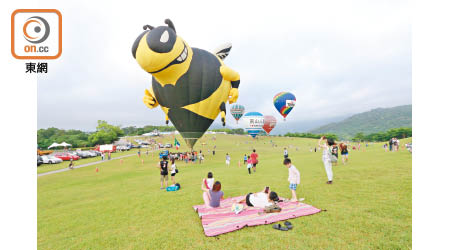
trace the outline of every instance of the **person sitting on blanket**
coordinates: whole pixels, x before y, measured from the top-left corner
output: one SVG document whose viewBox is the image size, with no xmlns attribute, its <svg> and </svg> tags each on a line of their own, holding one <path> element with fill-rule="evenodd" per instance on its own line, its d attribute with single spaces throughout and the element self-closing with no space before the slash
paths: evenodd
<svg viewBox="0 0 450 250">
<path fill-rule="evenodd" d="M 205 187 L 205 183 L 202 183 L 203 197 L 205 203 L 205 207 L 209 208 L 213 208 L 220 207 L 220 200 L 223 199 L 224 194 L 221 190 L 221 183 L 218 181 L 216 181 L 213 186 L 212 189 L 208 189 Z"/>
<path fill-rule="evenodd" d="M 252 207 L 263 208 L 271 206 L 275 204 L 279 201 L 279 198 L 276 192 L 270 191 L 269 187 L 265 187 L 262 192 L 254 193 L 248 193 L 244 199 L 240 201 L 239 202 L 239 203 L 243 203 L 245 202 L 247 206 Z"/>
</svg>

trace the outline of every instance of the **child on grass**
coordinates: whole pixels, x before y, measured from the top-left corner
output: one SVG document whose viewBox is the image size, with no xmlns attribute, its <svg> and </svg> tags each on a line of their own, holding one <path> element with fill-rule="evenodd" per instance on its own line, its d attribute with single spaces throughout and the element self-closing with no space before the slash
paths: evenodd
<svg viewBox="0 0 450 250">
<path fill-rule="evenodd" d="M 298 201 L 296 193 L 297 185 L 300 184 L 300 173 L 297 168 L 293 165 L 292 164 L 290 159 L 289 158 L 285 158 L 287 159 L 284 159 L 283 163 L 289 170 L 289 175 L 288 180 L 290 184 L 289 183 L 289 187 L 292 193 L 292 197 L 290 201 L 298 202 L 296 201 Z"/>
<path fill-rule="evenodd" d="M 248 173 L 251 174 L 252 162 L 251 158 L 248 158 L 247 163 L 247 165 Z"/>
</svg>

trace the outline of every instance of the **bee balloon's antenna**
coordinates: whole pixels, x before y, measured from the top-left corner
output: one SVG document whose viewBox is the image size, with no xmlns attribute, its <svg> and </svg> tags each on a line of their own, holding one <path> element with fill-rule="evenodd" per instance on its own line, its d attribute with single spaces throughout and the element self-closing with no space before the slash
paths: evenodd
<svg viewBox="0 0 450 250">
<path fill-rule="evenodd" d="M 165 22 L 168 26 L 169 27 L 175 31 L 175 34 L 176 32 L 173 22 L 169 19 L 165 19 Z"/>
<path fill-rule="evenodd" d="M 149 29 L 147 30 L 152 30 L 154 27 L 150 25 L 144 25 L 143 28 L 145 30 Z"/>
</svg>

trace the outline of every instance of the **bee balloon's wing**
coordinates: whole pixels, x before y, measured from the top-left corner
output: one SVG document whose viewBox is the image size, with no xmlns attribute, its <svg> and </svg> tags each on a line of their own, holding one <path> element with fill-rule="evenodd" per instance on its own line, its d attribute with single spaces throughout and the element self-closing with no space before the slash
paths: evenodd
<svg viewBox="0 0 450 250">
<path fill-rule="evenodd" d="M 225 43 L 214 50 L 214 54 L 215 54 L 222 60 L 223 60 L 227 57 L 231 50 L 232 46 L 232 44 L 230 43 Z"/>
</svg>

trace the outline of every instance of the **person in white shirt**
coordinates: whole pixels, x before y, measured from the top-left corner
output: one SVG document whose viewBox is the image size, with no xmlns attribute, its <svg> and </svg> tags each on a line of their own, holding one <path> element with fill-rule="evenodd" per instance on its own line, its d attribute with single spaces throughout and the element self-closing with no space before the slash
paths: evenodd
<svg viewBox="0 0 450 250">
<path fill-rule="evenodd" d="M 207 189 L 211 189 L 213 187 L 214 181 L 215 181 L 213 177 L 213 173 L 212 172 L 208 172 L 207 177 L 208 178 L 203 179 L 202 184 L 205 185 L 206 190 Z"/>
<path fill-rule="evenodd" d="M 171 178 L 174 185 L 176 184 L 175 180 L 175 176 L 177 172 L 177 170 L 175 162 L 175 158 L 172 158 L 171 171 Z"/>
<path fill-rule="evenodd" d="M 289 172 L 288 181 L 290 182 L 289 187 L 291 191 L 292 195 L 292 197 L 290 201 L 296 202 L 298 201 L 296 193 L 297 185 L 301 184 L 300 183 L 300 173 L 297 168 L 293 165 L 292 164 L 290 159 L 289 158 L 285 158 L 283 164 L 288 168 Z"/>
<path fill-rule="evenodd" d="M 269 187 L 265 187 L 261 192 L 253 193 L 248 193 L 245 198 L 239 201 L 239 203 L 246 203 L 246 205 L 250 207 L 263 208 L 270 206 L 274 204 L 279 201 L 279 198 L 276 192 L 270 191 Z"/>
<path fill-rule="evenodd" d="M 284 157 L 285 159 L 288 158 L 288 152 L 287 148 L 284 148 Z"/>
<path fill-rule="evenodd" d="M 226 165 L 229 166 L 230 164 L 230 159 L 231 159 L 229 154 L 227 152 L 226 157 Z"/>
</svg>

